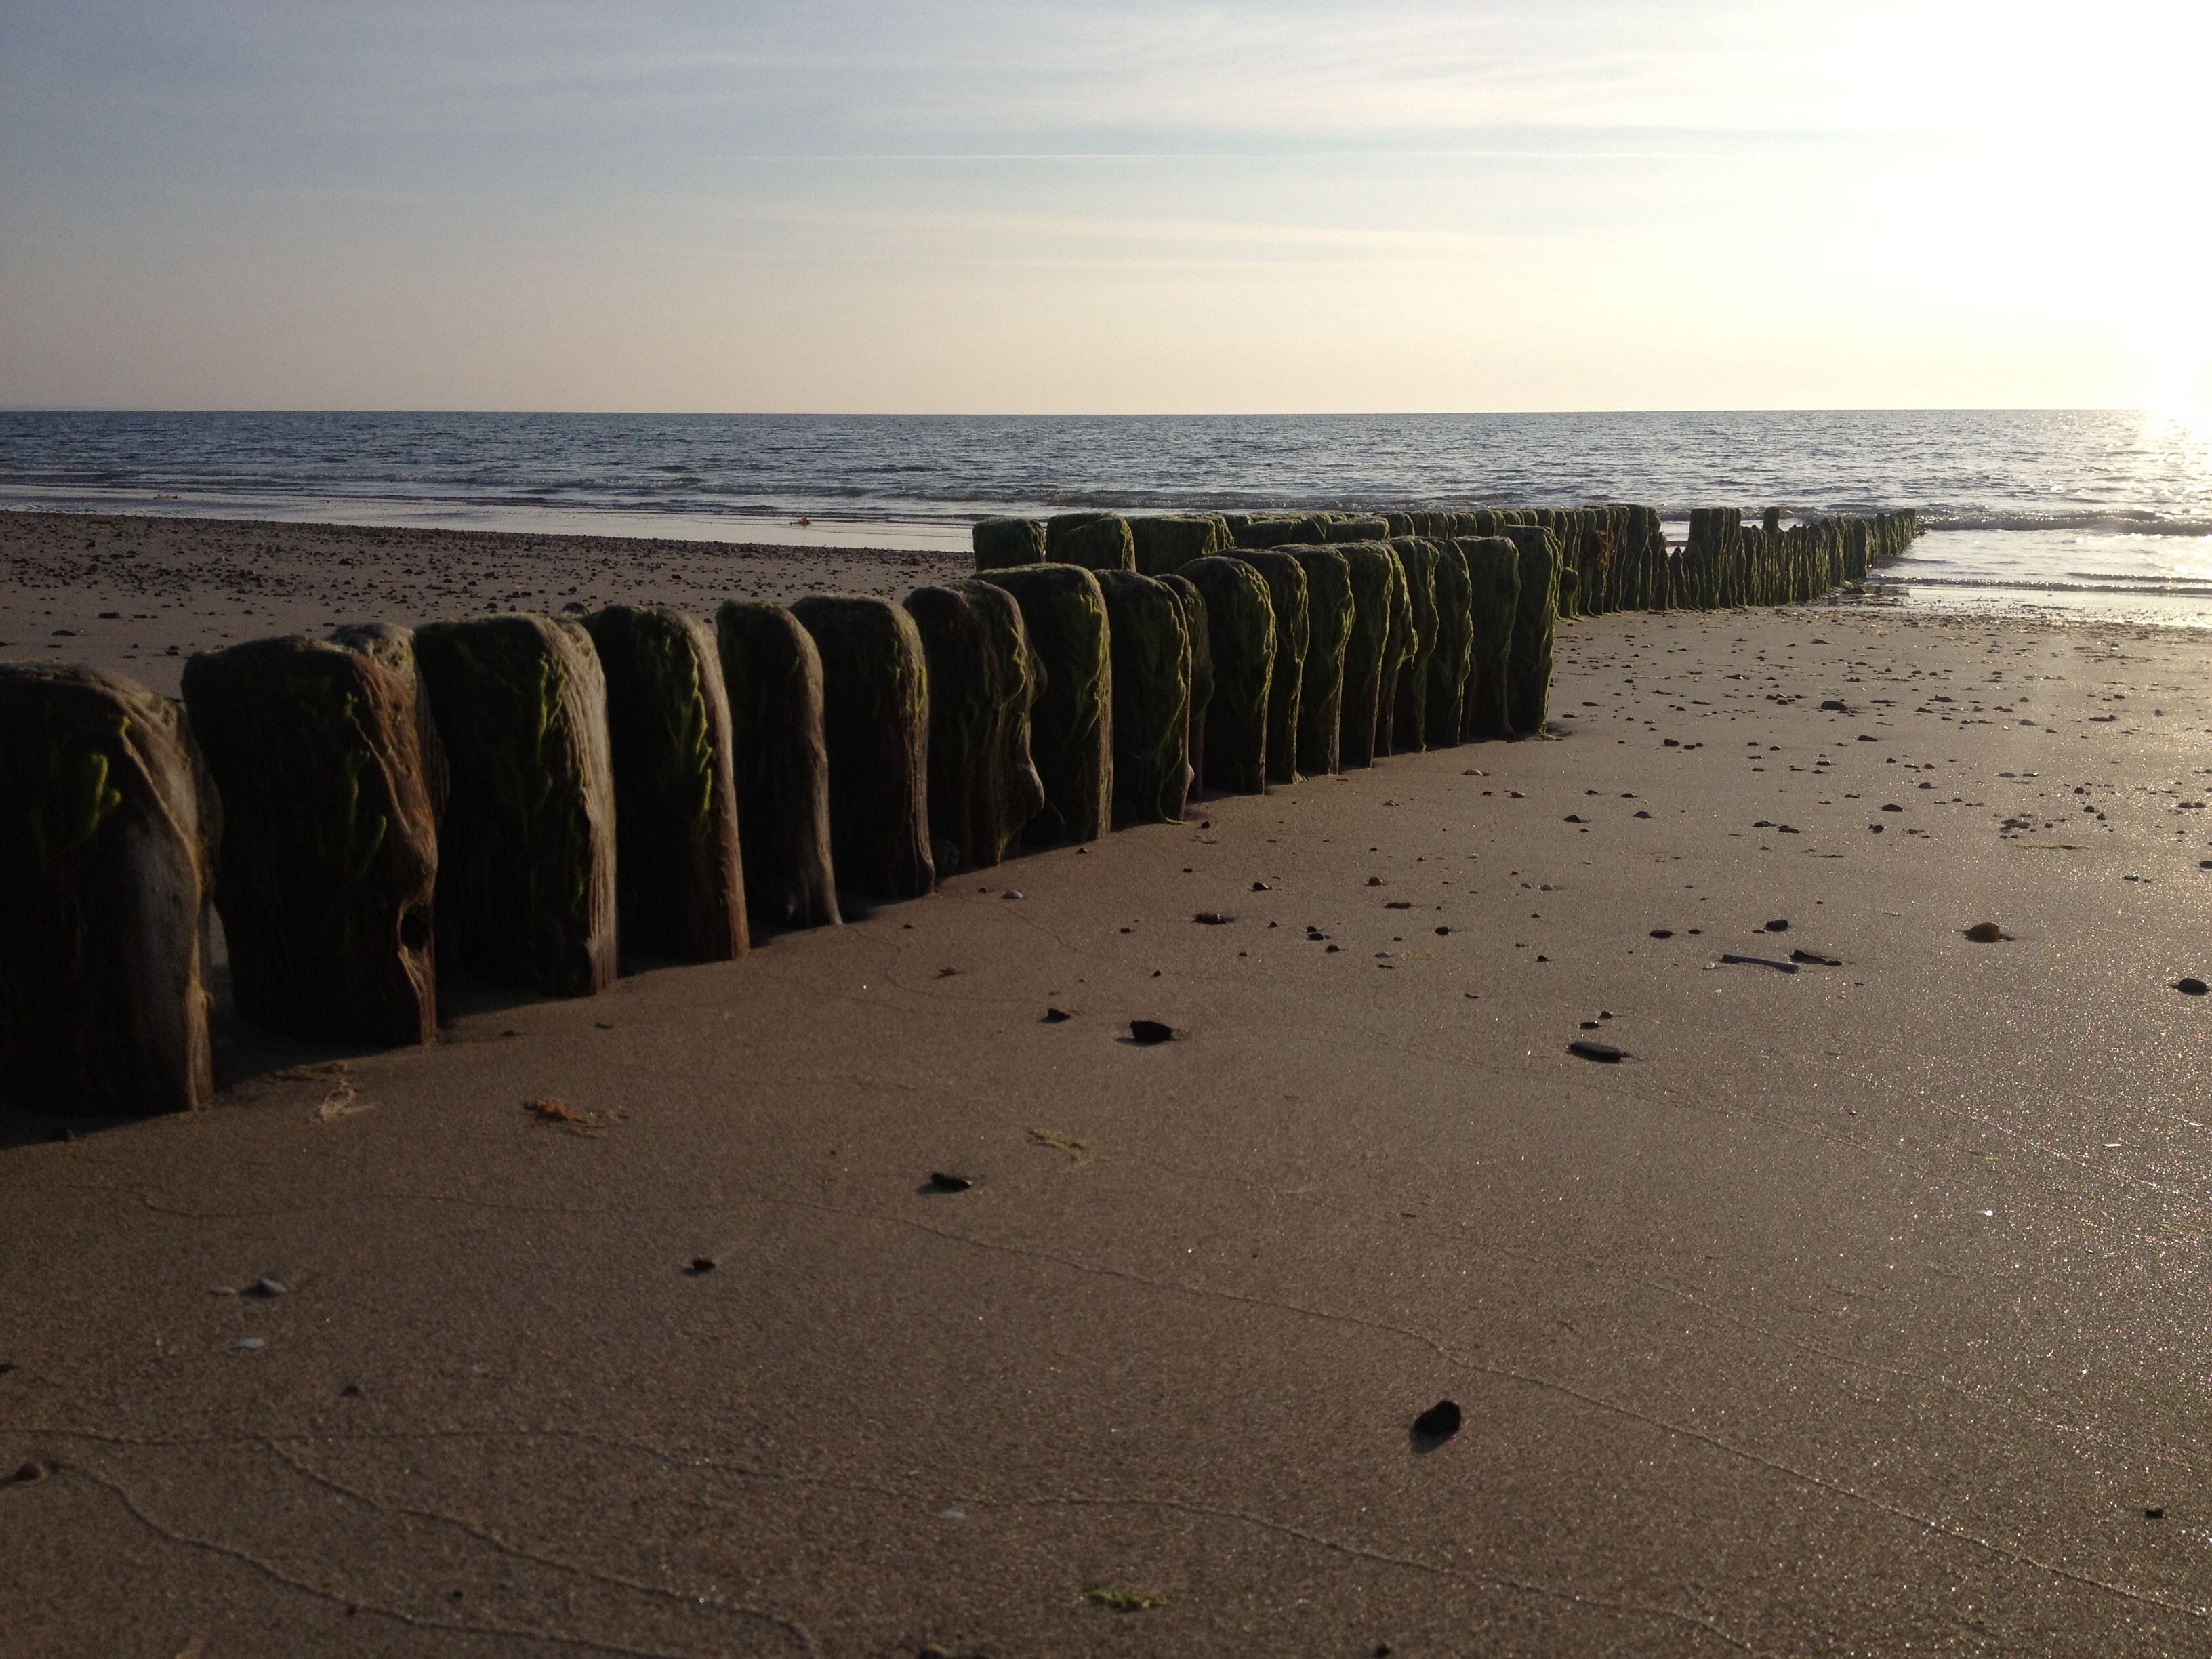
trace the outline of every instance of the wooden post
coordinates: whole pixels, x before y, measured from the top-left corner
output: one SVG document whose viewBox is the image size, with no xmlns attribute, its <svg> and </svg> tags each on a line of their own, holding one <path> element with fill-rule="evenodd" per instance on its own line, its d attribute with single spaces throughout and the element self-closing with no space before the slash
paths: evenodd
<svg viewBox="0 0 2212 1659">
<path fill-rule="evenodd" d="M 990 573 L 981 579 L 1006 590 L 1018 605 L 1032 648 L 1042 665 L 1042 691 L 1032 707 L 1031 749 L 1044 792 L 1045 807 L 1030 822 L 1023 838 L 1030 845 L 1095 841 L 1109 831 L 1113 794 L 1112 666 L 1105 600 L 1095 574 L 1080 565 L 1057 563 Z"/>
<path fill-rule="evenodd" d="M 813 638 L 823 665 L 823 727 L 829 758 L 831 837 L 835 866 L 841 889 L 892 901 L 922 896 L 936 884 L 927 808 L 928 686 L 923 645 L 913 619 L 902 607 L 878 598 L 814 595 L 797 600 L 790 609 Z"/>
<path fill-rule="evenodd" d="M 623 941 L 641 952 L 685 961 L 729 961 L 744 953 L 749 943 L 730 712 L 715 636 L 706 623 L 675 610 L 656 606 L 610 606 L 585 619 L 605 672 L 617 811 L 617 905 Z"/>
<path fill-rule="evenodd" d="M 839 923 L 832 852 L 822 663 L 811 636 L 785 606 L 761 602 L 729 602 L 715 613 L 717 642 L 731 713 L 737 811 L 744 829 L 741 848 L 749 915 L 754 925 L 801 928 Z"/>
<path fill-rule="evenodd" d="M 428 1043 L 437 1031 L 434 920 L 439 832 L 422 763 L 415 685 L 367 654 L 297 636 L 257 641 L 190 659 L 182 682 L 194 733 L 223 802 L 223 826 L 215 887 L 239 1013 L 262 1028 L 307 1041 L 389 1047 Z"/>
<path fill-rule="evenodd" d="M 1193 781 L 1189 761 L 1191 645 L 1178 599 L 1164 582 L 1134 572 L 1099 572 L 1099 582 L 1108 611 L 1112 659 L 1115 824 L 1180 821 Z"/>
<path fill-rule="evenodd" d="M 1267 586 L 1273 617 L 1273 647 L 1267 732 L 1267 775 L 1269 783 L 1287 785 L 1298 781 L 1297 752 L 1304 668 L 1310 640 L 1310 610 L 1307 576 L 1298 557 L 1282 550 L 1253 550 L 1239 556 L 1258 572 Z"/>
<path fill-rule="evenodd" d="M 80 668 L 0 665 L 0 1091 L 27 1109 L 57 1115 L 139 1115 L 201 1107 L 214 1091 L 203 963 L 204 930 L 218 808 L 199 780 L 182 709 L 126 680 Z"/>
<path fill-rule="evenodd" d="M 1036 689 L 1030 663 L 1032 652 L 1018 608 L 1009 593 L 983 580 L 969 579 L 918 588 L 904 601 L 922 640 L 929 689 L 928 811 L 938 875 L 995 866 L 1018 848 L 1023 830 L 1043 806 L 1043 788 L 1031 756 L 1030 711 Z"/>
<path fill-rule="evenodd" d="M 1215 683 L 1205 748 L 1209 784 L 1231 793 L 1261 793 L 1266 788 L 1268 705 L 1273 664 L 1274 615 L 1267 580 L 1242 558 L 1211 555 L 1186 565 L 1180 573 L 1196 586 L 1205 599 Z"/>
</svg>

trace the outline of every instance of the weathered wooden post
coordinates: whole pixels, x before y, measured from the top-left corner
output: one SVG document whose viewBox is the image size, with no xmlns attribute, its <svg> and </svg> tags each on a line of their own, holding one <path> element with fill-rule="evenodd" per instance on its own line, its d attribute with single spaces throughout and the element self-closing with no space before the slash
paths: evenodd
<svg viewBox="0 0 2212 1659">
<path fill-rule="evenodd" d="M 366 654 L 296 636 L 258 641 L 191 658 L 182 680 L 192 728 L 225 808 L 214 896 L 223 921 L 234 997 L 240 1015 L 263 1028 L 307 1041 L 391 1047 L 431 1042 L 438 1027 L 434 923 L 439 833 L 423 768 L 414 686 Z"/>
<path fill-rule="evenodd" d="M 1191 653 L 1187 747 L 1191 778 L 1186 800 L 1195 798 L 1204 781 L 1205 728 L 1210 713 L 1214 685 L 1209 624 L 1205 600 L 1196 586 L 1177 571 L 1157 578 L 1176 601 Z"/>
<path fill-rule="evenodd" d="M 813 594 L 793 602 L 792 612 L 811 635 L 821 657 L 834 865 L 841 891 L 894 901 L 922 896 L 936 884 L 927 808 L 928 685 L 924 650 L 913 619 L 902 608 L 885 599 Z"/>
<path fill-rule="evenodd" d="M 1538 525 L 1505 526 L 1504 532 L 1519 549 L 1520 589 L 1508 673 L 1510 722 L 1516 734 L 1525 738 L 1540 734 L 1545 722 L 1552 672 L 1561 559 L 1556 536 Z"/>
<path fill-rule="evenodd" d="M 1510 678 L 1514 629 L 1520 605 L 1520 554 L 1513 540 L 1504 536 L 1460 538 L 1459 544 L 1468 560 L 1472 604 L 1470 666 L 1462 717 L 1462 736 L 1470 740 L 1511 738 Z"/>
<path fill-rule="evenodd" d="M 965 579 L 915 589 L 904 602 L 923 642 L 928 680 L 928 814 L 938 875 L 995 866 L 1018 848 L 1023 830 L 1044 805 L 1043 789 L 1030 754 L 1030 708 L 1036 692 L 1027 633 L 1012 596 L 986 580 Z"/>
<path fill-rule="evenodd" d="M 1310 596 L 1305 570 L 1297 556 L 1280 550 L 1253 550 L 1238 556 L 1259 573 L 1268 587 L 1274 623 L 1267 737 L 1267 776 L 1271 783 L 1288 785 L 1298 781 L 1297 751 L 1304 670 L 1310 639 Z"/>
<path fill-rule="evenodd" d="M 1170 514 L 1133 517 L 1127 521 L 1133 542 L 1134 568 L 1141 574 L 1157 576 L 1176 569 L 1191 559 L 1228 550 L 1234 543 L 1224 519 L 1213 514 Z"/>
<path fill-rule="evenodd" d="M 200 1107 L 214 1092 L 204 976 L 204 932 L 220 808 L 199 781 L 183 710 L 126 680 L 79 668 L 0 665 L 0 1092 L 29 1110 L 57 1115 L 143 1115 Z"/>
<path fill-rule="evenodd" d="M 692 962 L 728 961 L 745 953 L 749 941 L 730 710 L 715 635 L 704 622 L 667 607 L 618 605 L 605 608 L 585 619 L 605 678 L 617 817 L 617 892 L 621 937 L 633 949 L 659 957 Z"/>
<path fill-rule="evenodd" d="M 1231 793 L 1261 793 L 1266 787 L 1267 725 L 1274 648 L 1274 616 L 1267 581 L 1255 568 L 1240 558 L 1216 555 L 1194 561 L 1179 572 L 1200 591 L 1206 605 L 1215 684 L 1205 746 L 1208 783 Z"/>
<path fill-rule="evenodd" d="M 1341 770 L 1365 767 L 1373 763 L 1386 653 L 1391 641 L 1392 593 L 1401 573 L 1387 544 L 1377 540 L 1344 544 L 1354 614 L 1346 650 L 1340 729 L 1339 761 Z"/>
<path fill-rule="evenodd" d="M 821 658 L 811 636 L 786 606 L 760 602 L 728 602 L 716 614 L 716 635 L 731 714 L 737 802 L 748 911 L 753 925 L 804 928 L 839 923 L 833 856 Z"/>
<path fill-rule="evenodd" d="M 1389 600 L 1388 629 L 1378 687 L 1376 729 L 1373 743 L 1373 754 L 1382 757 L 1395 752 L 1395 717 L 1399 683 L 1409 667 L 1419 641 L 1414 629 L 1408 577 L 1404 562 L 1395 549 L 1384 544 L 1393 568 Z"/>
<path fill-rule="evenodd" d="M 1471 670 L 1474 627 L 1471 574 L 1466 553 L 1457 538 L 1436 539 L 1437 561 L 1434 586 L 1437 612 L 1434 648 L 1430 654 L 1425 704 L 1425 743 L 1431 749 L 1459 745 L 1462 737 L 1466 687 Z"/>
<path fill-rule="evenodd" d="M 1044 807 L 1029 823 L 1023 839 L 1029 845 L 1097 840 L 1109 831 L 1113 794 L 1113 682 L 1110 640 L 1104 599 L 1095 574 L 1079 565 L 1055 562 L 1027 568 L 994 572 L 982 578 L 1008 592 L 1018 603 L 1032 648 L 1042 665 L 1042 690 L 1031 708 L 1031 743 L 1036 766 L 1043 787 Z"/>
<path fill-rule="evenodd" d="M 1116 827 L 1145 823 L 1173 823 L 1180 820 L 1190 790 L 1191 645 L 1180 603 L 1165 582 L 1135 572 L 1099 572 L 1099 583 L 1107 609 L 1111 653 L 1114 822 Z"/>
<path fill-rule="evenodd" d="M 1299 700 L 1296 754 L 1297 769 L 1305 775 L 1322 775 L 1339 771 L 1346 648 L 1353 627 L 1354 615 L 1349 564 L 1342 550 L 1323 545 L 1292 545 L 1283 550 L 1297 560 L 1306 577 L 1309 627 Z"/>
<path fill-rule="evenodd" d="M 1128 522 L 1118 514 L 1097 512 L 1080 512 L 1054 515 L 1046 522 L 1048 559 L 1053 562 L 1069 563 L 1095 569 L 1132 569 L 1135 568 L 1133 538 Z"/>
<path fill-rule="evenodd" d="M 416 658 L 452 769 L 452 793 L 440 830 L 436 929 L 442 958 L 492 982 L 562 997 L 594 994 L 612 981 L 617 969 L 615 811 L 603 672 L 588 635 L 577 624 L 531 614 L 426 625 L 416 633 Z"/>
<path fill-rule="evenodd" d="M 984 570 L 1038 563 L 1046 560 L 1047 531 L 1044 523 L 1025 518 L 1000 517 L 984 520 L 974 526 L 971 533 L 976 570 Z"/>
<path fill-rule="evenodd" d="M 1425 538 L 1407 537 L 1392 541 L 1407 580 L 1412 649 L 1398 675 L 1390 729 L 1392 753 L 1419 752 L 1426 746 L 1427 708 L 1431 664 L 1436 653 L 1438 626 L 1437 581 L 1441 555 L 1436 543 Z"/>
</svg>

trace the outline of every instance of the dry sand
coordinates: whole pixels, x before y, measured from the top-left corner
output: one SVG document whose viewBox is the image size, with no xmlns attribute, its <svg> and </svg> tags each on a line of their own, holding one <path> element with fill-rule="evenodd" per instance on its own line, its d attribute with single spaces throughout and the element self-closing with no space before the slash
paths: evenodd
<svg viewBox="0 0 2212 1659">
<path fill-rule="evenodd" d="M 649 970 L 567 1004 L 475 993 L 443 1042 L 422 1051 L 338 1057 L 225 1027 L 216 1109 L 57 1139 L 21 1118 L 0 1152 L 0 1646 L 9 1655 L 2196 1654 L 2212 1649 L 2212 1350 L 2204 1279 L 2212 1002 L 2169 988 L 2212 970 L 2212 697 L 2202 636 L 1820 611 L 1620 617 L 1564 629 L 1556 705 L 1561 737 L 1389 761 L 1030 858 L 737 963 Z M 122 638 L 82 628 L 69 655 L 137 669 L 148 650 L 378 612 L 418 619 L 457 598 L 657 592 L 696 608 L 798 580 L 817 555 L 70 520 L 92 549 L 7 524 L 9 657 L 46 655 L 24 620 L 173 603 L 121 663 Z M 918 570 L 840 561 L 834 580 L 901 592 Z M 1466 1425 L 1419 1448 L 1414 1415 L 1443 1397 Z M 1791 975 L 1719 957 L 1837 959 Z M 1595 1036 L 1629 1051 L 1617 1066 L 1566 1051 Z M 1173 1042 L 1138 1048 L 1127 1022 L 1152 1018 Z M 2015 937 L 1979 946 L 1960 933 L 1993 919 Z"/>
</svg>

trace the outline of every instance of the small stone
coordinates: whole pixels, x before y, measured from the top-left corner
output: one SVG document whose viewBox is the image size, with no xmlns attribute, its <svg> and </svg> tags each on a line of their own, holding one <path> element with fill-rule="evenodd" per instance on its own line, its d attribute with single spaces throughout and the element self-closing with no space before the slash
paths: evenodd
<svg viewBox="0 0 2212 1659">
<path fill-rule="evenodd" d="M 1195 914 L 1193 918 L 1194 922 L 1200 925 L 1216 927 L 1229 925 L 1236 921 L 1235 915 L 1212 911 L 1202 911 Z"/>
<path fill-rule="evenodd" d="M 1007 889 L 1001 894 L 1002 899 L 1011 901 L 1018 901 L 1024 899 L 1024 895 L 1021 890 L 1013 889 Z"/>
<path fill-rule="evenodd" d="M 686 1270 L 688 1276 L 700 1276 L 714 1271 L 719 1265 L 715 1258 L 708 1256 L 697 1256 L 691 1259 Z"/>
<path fill-rule="evenodd" d="M 1172 1028 L 1160 1022 L 1146 1019 L 1134 1019 L 1130 1022 L 1129 1030 L 1133 1041 L 1141 1046 L 1152 1046 L 1170 1041 L 1176 1036 Z"/>
<path fill-rule="evenodd" d="M 1820 711 L 1846 713 L 1851 712 L 1844 702 L 1836 699 L 1829 699 L 1822 702 L 1820 706 Z"/>
<path fill-rule="evenodd" d="M 1074 1017 L 1067 1012 L 1055 1007 L 1048 1007 L 1042 1018 L 1041 1023 L 1055 1024 L 1064 1023 Z"/>
<path fill-rule="evenodd" d="M 1448 926 L 1438 926 L 1434 930 L 1435 934 L 1438 936 L 1448 936 L 1452 929 Z"/>
<path fill-rule="evenodd" d="M 1632 814 L 1634 817 L 1640 819 L 1649 819 L 1653 816 L 1649 811 L 1640 810 Z"/>
<path fill-rule="evenodd" d="M 2143 1511 L 2145 1519 L 2152 1521 L 2163 1520 L 2165 1514 L 2165 1510 L 2161 1507 L 2147 1507 Z"/>
<path fill-rule="evenodd" d="M 1764 930 L 1770 933 L 1782 933 L 1789 931 L 1790 924 L 1786 919 L 1778 919 L 1770 921 L 1764 924 Z"/>
<path fill-rule="evenodd" d="M 1272 890 L 1268 884 L 1262 881 L 1255 880 L 1251 884 L 1249 890 L 1253 892 L 1264 892 Z"/>
<path fill-rule="evenodd" d="M 1662 927 L 1650 930 L 1649 937 L 1656 939 L 1665 939 L 1673 937 L 1673 930 Z"/>
<path fill-rule="evenodd" d="M 1413 907 L 1410 901 L 1393 901 L 1386 903 L 1386 908 L 1395 910 L 1410 910 Z"/>
<path fill-rule="evenodd" d="M 1443 1441 L 1457 1433 L 1462 1425 L 1463 1419 L 1462 1409 L 1455 1402 L 1447 1399 L 1440 1401 L 1418 1415 L 1413 1424 L 1413 1432 L 1418 1438 L 1432 1443 Z"/>
<path fill-rule="evenodd" d="M 933 1171 L 929 1175 L 927 1185 L 931 1191 L 944 1194 L 957 1194 L 969 1189 L 973 1184 L 970 1180 L 957 1175 L 941 1171 Z"/>
<path fill-rule="evenodd" d="M 1965 937 L 1973 942 L 1984 944 L 1998 942 L 2009 937 L 1994 921 L 1983 921 L 1973 925 L 1965 930 Z"/>
<path fill-rule="evenodd" d="M 340 1390 L 340 1397 L 344 1398 L 362 1398 L 362 1391 L 359 1384 L 349 1382 Z"/>
<path fill-rule="evenodd" d="M 1563 821 L 1569 823 L 1581 824 L 1587 822 L 1577 814 L 1570 814 L 1565 816 Z"/>
<path fill-rule="evenodd" d="M 2185 995 L 2200 996 L 2207 994 L 2208 988 L 2206 981 L 2199 978 L 2191 976 L 2182 978 L 2176 982 L 2173 988 Z"/>
<path fill-rule="evenodd" d="M 1886 804 L 1880 809 L 1886 812 L 1894 813 L 1902 812 L 1905 809 L 1899 804 Z"/>
<path fill-rule="evenodd" d="M 234 1340 L 228 1345 L 231 1352 L 248 1352 L 258 1350 L 265 1345 L 261 1338 L 242 1337 Z"/>
<path fill-rule="evenodd" d="M 1383 884 L 1382 878 L 1377 876 L 1371 875 L 1368 878 L 1365 884 L 1370 887 L 1378 887 Z"/>
<path fill-rule="evenodd" d="M 9 1482 L 15 1484 L 27 1484 L 44 1479 L 48 1472 L 44 1466 L 34 1461 L 23 1462 L 8 1478 Z"/>
<path fill-rule="evenodd" d="M 289 1286 L 271 1278 L 264 1277 L 259 1279 L 244 1293 L 262 1299 L 271 1299 L 289 1294 Z"/>
<path fill-rule="evenodd" d="M 1613 1045 L 1589 1039 L 1579 1039 L 1569 1044 L 1569 1053 L 1598 1063 L 1616 1064 L 1626 1057 L 1626 1051 Z M 1595 1029 L 1595 1023 L 1586 1023 L 1584 1029 Z"/>
</svg>

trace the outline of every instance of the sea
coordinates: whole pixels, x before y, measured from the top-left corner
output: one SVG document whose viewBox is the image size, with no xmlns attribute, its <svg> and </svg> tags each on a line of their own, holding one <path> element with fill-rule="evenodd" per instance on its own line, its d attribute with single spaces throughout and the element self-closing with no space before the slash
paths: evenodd
<svg viewBox="0 0 2212 1659">
<path fill-rule="evenodd" d="M 1914 507 L 1929 532 L 1853 602 L 1920 609 L 2212 628 L 2212 416 L 2137 411 L 1846 411 L 1115 416 L 1003 416 L 0 410 L 0 507 L 930 550 L 964 548 L 977 518 L 1094 508 L 1146 512 L 1293 507 L 1559 505 L 1618 501 L 1656 505 L 1677 534 L 1692 507 L 1725 504 L 1798 516 Z"/>
</svg>

